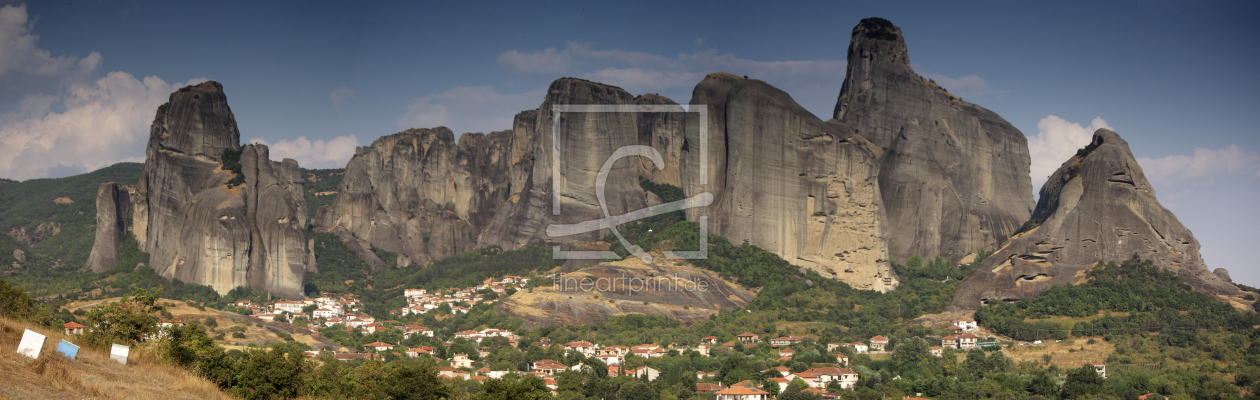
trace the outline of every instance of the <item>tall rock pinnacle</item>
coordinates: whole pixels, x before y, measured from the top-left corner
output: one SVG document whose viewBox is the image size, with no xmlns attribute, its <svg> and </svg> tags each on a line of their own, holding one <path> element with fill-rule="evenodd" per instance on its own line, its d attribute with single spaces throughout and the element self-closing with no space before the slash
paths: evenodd
<svg viewBox="0 0 1260 400">
<path fill-rule="evenodd" d="M 238 129 L 221 84 L 209 81 L 179 89 L 158 110 L 151 128 L 144 167 L 136 193 L 132 198 L 132 231 L 142 250 L 150 253 L 150 265 L 164 277 L 210 286 L 221 294 L 242 286 L 259 288 L 287 297 L 301 297 L 306 266 L 306 244 L 302 232 L 306 216 L 301 174 L 295 161 L 286 159 L 282 165 L 268 160 L 268 148 L 262 145 L 240 146 Z M 231 162 L 224 158 L 225 150 L 234 150 Z M 97 245 L 110 242 L 97 237 Z M 103 189 L 97 197 L 109 196 Z M 112 267 L 92 265 L 92 269 Z M 99 254 L 109 254 L 103 247 Z"/>
<path fill-rule="evenodd" d="M 1063 164 L 1043 186 L 1033 218 L 1043 221 L 1039 227 L 1018 235 L 980 265 L 962 282 L 950 307 L 954 310 L 971 310 L 989 302 L 1029 298 L 1055 285 L 1074 284 L 1082 277 L 1079 273 L 1099 262 L 1122 261 L 1136 255 L 1180 276 L 1196 290 L 1219 295 L 1241 295 L 1240 290 L 1208 269 L 1200 256 L 1200 246 L 1191 233 L 1175 216 L 1161 205 L 1125 141 L 1113 131 L 1102 129 L 1095 132 L 1091 144 Z"/>
<path fill-rule="evenodd" d="M 853 29 L 848 52 L 847 72 L 834 113 L 834 118 L 885 150 L 881 162 L 879 185 L 888 217 L 888 245 L 890 254 L 901 259 L 914 255 L 948 257 L 957 262 L 979 249 L 994 249 L 1028 219 L 1033 205 L 1029 170 L 1030 160 L 1026 137 L 994 112 L 964 101 L 913 71 L 901 30 L 884 19 L 870 18 L 862 21 Z"/>
</svg>

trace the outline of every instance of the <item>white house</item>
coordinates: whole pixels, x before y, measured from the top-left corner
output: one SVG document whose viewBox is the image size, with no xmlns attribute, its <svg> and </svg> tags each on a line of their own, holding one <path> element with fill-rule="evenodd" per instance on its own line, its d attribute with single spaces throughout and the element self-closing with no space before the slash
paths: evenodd
<svg viewBox="0 0 1260 400">
<path fill-rule="evenodd" d="M 656 369 L 650 367 L 644 366 L 639 367 L 629 371 L 627 374 L 636 378 L 640 378 L 646 376 L 648 381 L 653 381 L 657 379 L 660 375 L 660 371 Z"/>
<path fill-rule="evenodd" d="M 954 326 L 958 327 L 964 331 L 968 332 L 976 330 L 978 325 L 976 321 L 972 319 L 964 318 L 956 319 L 952 321 Z"/>
<path fill-rule="evenodd" d="M 770 399 L 770 393 L 759 389 L 742 387 L 736 387 L 718 391 L 716 394 L 716 400 L 765 400 Z"/>
<path fill-rule="evenodd" d="M 288 312 L 291 314 L 300 314 L 304 305 L 302 302 L 296 301 L 277 301 L 274 306 L 274 311 L 278 313 L 283 312 Z"/>
<path fill-rule="evenodd" d="M 467 355 L 463 354 L 455 354 L 451 361 L 451 365 L 457 368 L 471 368 L 473 364 L 473 360 L 469 359 Z"/>
</svg>

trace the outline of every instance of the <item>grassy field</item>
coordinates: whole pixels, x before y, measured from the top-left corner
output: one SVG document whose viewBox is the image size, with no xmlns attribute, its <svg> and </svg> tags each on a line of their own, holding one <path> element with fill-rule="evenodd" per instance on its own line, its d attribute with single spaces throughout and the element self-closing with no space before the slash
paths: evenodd
<svg viewBox="0 0 1260 400">
<path fill-rule="evenodd" d="M 1017 363 L 1025 361 L 1029 361 L 1042 366 L 1046 365 L 1044 355 L 1051 355 L 1051 364 L 1055 364 L 1061 367 L 1075 368 L 1087 363 L 1098 362 L 1104 362 L 1115 350 L 1115 346 L 1099 338 L 1094 338 L 1095 344 L 1088 344 L 1089 338 L 1076 338 L 1059 342 L 1051 340 L 1039 345 L 1015 346 L 1004 348 L 1003 352 L 1008 356 L 1014 358 Z"/>
<path fill-rule="evenodd" d="M 107 352 L 86 348 L 81 349 L 76 360 L 72 360 L 57 352 L 56 348 L 62 339 L 74 342 L 76 338 L 41 329 L 27 323 L 0 317 L 0 382 L 0 399 L 80 399 L 85 398 L 108 399 L 229 399 L 213 383 L 176 367 L 154 362 L 151 349 L 141 346 L 133 348 L 128 365 L 122 366 L 110 360 Z M 33 361 L 15 352 L 25 328 L 49 336 L 39 359 Z"/>
</svg>

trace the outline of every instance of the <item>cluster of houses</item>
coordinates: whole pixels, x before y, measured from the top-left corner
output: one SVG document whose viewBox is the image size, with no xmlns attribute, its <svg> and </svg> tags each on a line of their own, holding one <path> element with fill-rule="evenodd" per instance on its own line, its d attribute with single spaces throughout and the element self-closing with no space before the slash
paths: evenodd
<svg viewBox="0 0 1260 400">
<path fill-rule="evenodd" d="M 529 282 L 529 277 L 511 276 L 506 276 L 498 278 L 488 278 L 481 285 L 465 288 L 451 288 L 430 294 L 426 289 L 405 289 L 404 292 L 408 305 L 398 310 L 390 310 L 391 313 L 404 316 L 414 314 L 423 314 L 439 307 L 443 304 L 449 304 L 453 313 L 467 313 L 469 309 L 455 304 L 460 303 L 468 304 L 469 306 L 488 301 L 479 293 L 489 290 L 501 296 L 505 295 L 509 290 L 521 290 Z"/>
</svg>

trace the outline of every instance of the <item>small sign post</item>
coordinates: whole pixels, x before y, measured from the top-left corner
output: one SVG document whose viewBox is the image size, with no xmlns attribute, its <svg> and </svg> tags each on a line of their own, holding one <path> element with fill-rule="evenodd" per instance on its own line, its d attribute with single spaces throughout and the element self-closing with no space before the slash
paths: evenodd
<svg viewBox="0 0 1260 400">
<path fill-rule="evenodd" d="M 26 329 L 17 349 L 17 353 L 21 354 L 32 359 L 37 359 L 41 353 L 47 338 L 46 336 L 28 329 Z"/>
</svg>

